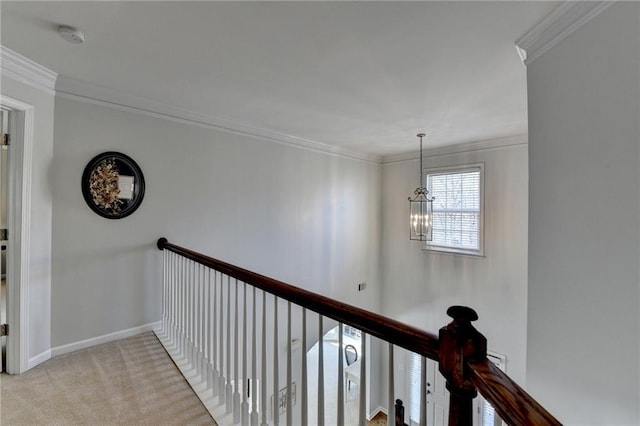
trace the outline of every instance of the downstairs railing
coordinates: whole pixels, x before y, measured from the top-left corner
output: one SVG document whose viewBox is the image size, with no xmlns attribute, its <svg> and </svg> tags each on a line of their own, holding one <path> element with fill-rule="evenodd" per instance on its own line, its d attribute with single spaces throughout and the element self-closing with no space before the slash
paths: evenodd
<svg viewBox="0 0 640 426">
<path fill-rule="evenodd" d="M 405 425 L 403 401 L 396 401 L 394 357 L 397 346 L 420 356 L 419 415 L 411 424 L 429 425 L 441 423 L 446 416 L 450 425 L 473 425 L 473 400 L 479 392 L 505 423 L 516 425 L 560 425 L 558 421 L 511 379 L 488 359 L 486 338 L 470 324 L 479 318 L 470 307 L 452 306 L 446 313 L 454 319 L 441 329 L 438 336 L 368 311 L 287 284 L 170 243 L 161 237 L 156 246 L 164 251 L 163 266 L 162 328 L 157 334 L 163 344 L 205 405 L 219 424 L 237 424 L 257 426 L 279 425 L 282 419 L 287 426 L 314 424 L 322 426 L 331 421 L 340 426 L 345 425 L 345 385 L 350 374 L 345 375 L 343 329 L 345 325 L 361 331 L 361 346 L 358 371 L 350 370 L 358 379 L 358 411 L 356 423 L 361 426 L 367 425 L 367 381 L 369 356 L 368 343 L 377 342 L 387 346 L 387 426 Z M 435 361 L 449 392 L 448 416 L 428 415 L 427 360 Z M 332 326 L 331 321 L 338 322 L 337 379 L 336 395 L 327 393 L 324 333 Z M 310 376 L 306 350 L 317 340 L 317 376 Z M 335 398 L 335 411 L 327 412 L 334 404 L 327 397 Z M 312 419 L 309 415 L 311 406 L 316 408 Z M 279 312 L 285 306 L 284 322 Z M 301 382 L 298 393 L 296 378 Z M 315 393 L 315 401 L 308 400 Z"/>
</svg>

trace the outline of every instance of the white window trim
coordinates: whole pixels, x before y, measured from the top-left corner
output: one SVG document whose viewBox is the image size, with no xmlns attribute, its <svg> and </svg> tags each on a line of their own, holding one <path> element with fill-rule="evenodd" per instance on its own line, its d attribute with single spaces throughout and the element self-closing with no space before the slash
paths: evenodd
<svg viewBox="0 0 640 426">
<path fill-rule="evenodd" d="M 427 186 L 427 178 L 429 174 L 460 173 L 480 170 L 479 194 L 480 200 L 479 227 L 479 242 L 477 250 L 469 249 L 456 248 L 445 246 L 439 246 L 427 241 L 424 243 L 423 250 L 430 252 L 447 254 L 460 255 L 475 257 L 484 257 L 484 185 L 485 163 L 471 163 L 469 164 L 446 166 L 431 168 L 424 168 L 423 175 L 425 180 L 424 185 Z"/>
</svg>

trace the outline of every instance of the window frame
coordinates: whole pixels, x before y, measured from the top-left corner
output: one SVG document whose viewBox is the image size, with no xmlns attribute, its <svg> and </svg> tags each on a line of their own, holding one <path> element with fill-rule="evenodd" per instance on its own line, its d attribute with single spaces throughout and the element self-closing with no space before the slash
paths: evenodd
<svg viewBox="0 0 640 426">
<path fill-rule="evenodd" d="M 432 196 L 431 191 L 428 185 L 429 176 L 433 175 L 452 174 L 479 171 L 479 207 L 478 230 L 478 249 L 468 249 L 457 247 L 444 246 L 435 244 L 431 241 L 424 241 L 423 250 L 436 253 L 470 256 L 484 258 L 484 198 L 485 192 L 484 187 L 485 163 L 481 162 L 479 163 L 472 163 L 439 167 L 427 168 L 423 169 L 424 180 L 424 185 L 430 191 L 428 196 Z"/>
</svg>

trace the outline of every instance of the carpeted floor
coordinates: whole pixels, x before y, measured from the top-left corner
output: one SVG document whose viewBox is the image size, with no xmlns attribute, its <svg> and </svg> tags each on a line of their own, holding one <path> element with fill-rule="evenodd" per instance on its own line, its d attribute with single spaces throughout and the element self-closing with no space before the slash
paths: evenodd
<svg viewBox="0 0 640 426">
<path fill-rule="evenodd" d="M 146 333 L 141 335 L 57 357 L 19 376 L 2 375 L 0 381 L 0 422 L 3 426 L 26 425 L 216 425 L 212 418 L 173 363 L 153 333 Z"/>
<path fill-rule="evenodd" d="M 71 425 L 217 425 L 178 370 L 153 333 L 144 334 L 57 357 L 19 376 L 0 375 L 0 426 Z M 369 422 L 369 426 L 386 426 L 386 416 L 380 413 Z"/>
</svg>

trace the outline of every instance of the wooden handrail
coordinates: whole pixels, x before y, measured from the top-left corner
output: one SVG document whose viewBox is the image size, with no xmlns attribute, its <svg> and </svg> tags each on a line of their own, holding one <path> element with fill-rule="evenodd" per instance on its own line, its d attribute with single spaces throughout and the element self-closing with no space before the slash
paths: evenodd
<svg viewBox="0 0 640 426">
<path fill-rule="evenodd" d="M 447 380 L 447 388 L 450 392 L 449 425 L 472 425 L 472 401 L 478 390 L 495 409 L 499 416 L 508 424 L 521 426 L 558 425 L 562 424 L 534 399 L 487 358 L 487 339 L 470 324 L 478 319 L 477 313 L 468 307 L 460 306 L 451 306 L 446 313 L 454 320 L 439 331 L 440 349 L 439 370 Z"/>
<path fill-rule="evenodd" d="M 432 334 L 408 325 L 371 312 L 294 286 L 250 271 L 173 244 L 168 242 L 167 238 L 160 238 L 157 243 L 157 247 L 161 250 L 166 249 L 205 266 L 216 270 L 269 293 L 327 317 L 361 330 L 368 334 L 436 361 L 438 360 L 439 346 L 438 337 Z"/>
<path fill-rule="evenodd" d="M 492 362 L 486 358 L 479 361 L 467 362 L 473 383 L 485 399 L 489 401 L 499 415 L 507 424 L 518 425 L 558 425 L 562 424 Z"/>
<path fill-rule="evenodd" d="M 452 306 L 447 312 L 454 320 L 441 329 L 438 336 L 382 316 L 250 271 L 170 243 L 165 237 L 157 240 L 157 247 L 161 250 L 167 250 L 253 286 L 266 292 L 332 319 L 359 329 L 370 335 L 438 362 L 440 371 L 447 380 L 447 388 L 450 392 L 449 425 L 473 425 L 471 403 L 478 390 L 495 409 L 499 416 L 509 424 L 518 425 L 558 425 L 562 424 L 486 357 L 486 338 L 470 324 L 479 318 L 474 310 L 466 307 Z"/>
</svg>

